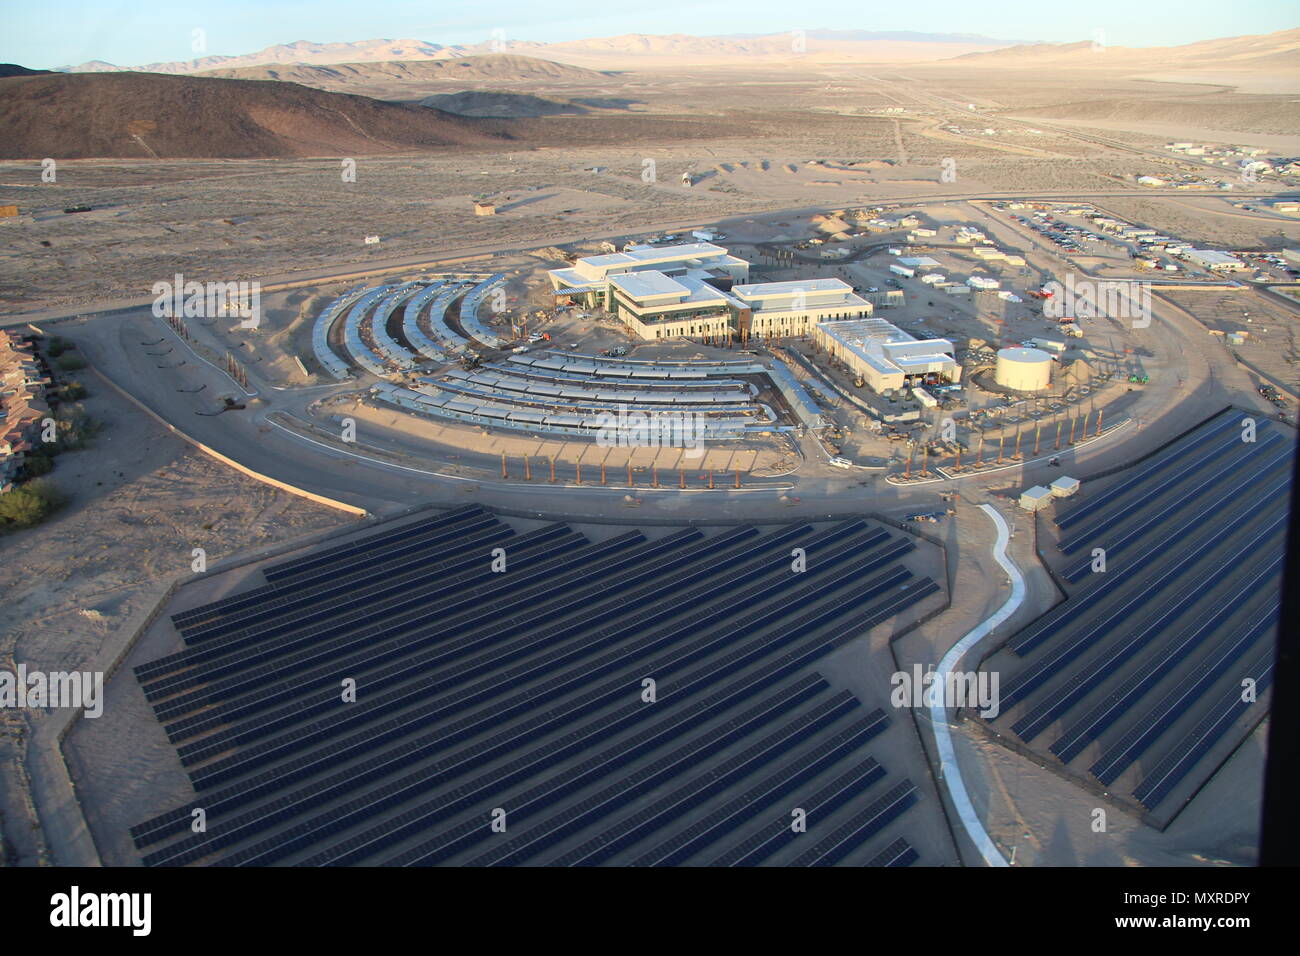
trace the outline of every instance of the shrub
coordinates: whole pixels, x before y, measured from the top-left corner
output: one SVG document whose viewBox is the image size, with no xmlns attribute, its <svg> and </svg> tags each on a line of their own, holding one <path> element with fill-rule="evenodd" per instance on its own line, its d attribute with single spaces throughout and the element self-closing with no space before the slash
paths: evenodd
<svg viewBox="0 0 1300 956">
<path fill-rule="evenodd" d="M 49 473 L 53 468 L 53 462 L 50 456 L 42 452 L 32 452 L 25 457 L 23 464 L 24 473 L 29 478 L 36 478 Z"/>
<path fill-rule="evenodd" d="M 0 527 L 29 527 L 38 523 L 47 517 L 64 503 L 64 497 L 49 482 L 39 481 L 32 481 L 0 495 Z"/>
<path fill-rule="evenodd" d="M 87 390 L 81 382 L 77 381 L 70 381 L 62 388 L 62 397 L 67 400 L 74 401 L 85 398 L 87 394 Z"/>
<path fill-rule="evenodd" d="M 77 355 L 65 355 L 58 358 L 55 363 L 60 370 L 65 371 L 72 371 L 86 368 L 87 362 L 81 357 Z"/>
<path fill-rule="evenodd" d="M 88 439 L 97 433 L 102 427 L 101 423 L 87 414 L 81 405 L 63 405 L 57 412 L 57 437 L 56 450 L 61 451 L 84 447 Z"/>
</svg>

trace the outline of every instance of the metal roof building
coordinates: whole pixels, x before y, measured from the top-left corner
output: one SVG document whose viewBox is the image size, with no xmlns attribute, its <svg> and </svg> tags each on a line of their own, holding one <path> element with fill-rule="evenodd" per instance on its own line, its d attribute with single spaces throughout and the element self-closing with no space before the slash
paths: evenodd
<svg viewBox="0 0 1300 956">
<path fill-rule="evenodd" d="M 815 327 L 814 340 L 836 359 L 845 363 L 851 371 L 860 376 L 877 392 L 903 387 L 908 381 L 936 375 L 941 380 L 958 381 L 961 368 L 955 360 L 953 343 L 945 339 L 919 340 L 884 320 L 871 318 L 820 323 Z"/>
</svg>

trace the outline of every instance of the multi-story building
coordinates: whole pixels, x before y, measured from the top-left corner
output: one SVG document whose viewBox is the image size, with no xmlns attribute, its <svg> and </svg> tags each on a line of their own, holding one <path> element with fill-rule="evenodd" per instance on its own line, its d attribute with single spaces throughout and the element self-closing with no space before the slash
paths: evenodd
<svg viewBox="0 0 1300 956">
<path fill-rule="evenodd" d="M 854 293 L 851 285 L 833 277 L 758 283 L 735 283 L 748 275 L 748 263 L 715 246 L 700 244 L 639 250 L 578 260 L 571 269 L 553 270 L 550 275 L 556 295 L 579 299 L 589 306 L 599 304 L 625 323 L 637 338 L 651 340 L 681 337 L 711 343 L 731 340 L 777 339 L 810 335 L 818 321 L 869 317 L 873 311 L 872 303 Z"/>
<path fill-rule="evenodd" d="M 611 283 L 614 277 L 654 271 L 674 279 L 690 275 L 714 280 L 722 288 L 748 277 L 749 263 L 728 253 L 727 249 L 705 242 L 697 242 L 670 246 L 637 247 L 618 252 L 577 259 L 572 267 L 550 271 L 549 275 L 556 295 L 570 298 L 588 307 L 606 305 L 610 300 Z"/>
</svg>

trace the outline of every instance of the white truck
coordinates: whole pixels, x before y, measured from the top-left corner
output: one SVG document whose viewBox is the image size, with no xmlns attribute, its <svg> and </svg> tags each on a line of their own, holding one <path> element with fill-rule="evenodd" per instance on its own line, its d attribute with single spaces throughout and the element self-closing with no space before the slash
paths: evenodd
<svg viewBox="0 0 1300 956">
<path fill-rule="evenodd" d="M 895 264 L 889 266 L 890 271 L 898 275 L 908 278 L 913 278 L 916 272 L 911 268 Z"/>
</svg>

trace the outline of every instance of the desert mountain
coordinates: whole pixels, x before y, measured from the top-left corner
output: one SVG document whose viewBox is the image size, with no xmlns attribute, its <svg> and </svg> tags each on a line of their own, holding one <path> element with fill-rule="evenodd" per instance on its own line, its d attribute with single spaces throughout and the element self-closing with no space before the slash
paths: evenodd
<svg viewBox="0 0 1300 956">
<path fill-rule="evenodd" d="M 320 43 L 301 41 L 268 47 L 255 53 L 238 56 L 211 56 L 185 61 L 160 62 L 131 67 L 118 66 L 98 60 L 67 68 L 64 72 L 146 72 L 176 74 L 188 74 L 220 69 L 227 69 L 276 64 L 328 64 L 401 60 L 443 59 L 457 55 L 453 50 L 440 45 L 412 39 L 377 39 L 354 42 Z"/>
<path fill-rule="evenodd" d="M 56 73 L 0 79 L 0 159 L 120 157 L 139 158 L 350 156 L 454 146 L 489 146 L 512 138 L 506 121 L 471 119 L 420 106 L 382 102 L 365 97 L 327 92 L 292 84 L 123 72 L 97 75 Z"/>
<path fill-rule="evenodd" d="M 0 77 L 20 76 L 41 75 L 50 73 L 51 71 L 29 69 L 18 64 L 0 63 Z"/>
<path fill-rule="evenodd" d="M 1228 70 L 1281 69 L 1300 70 L 1300 28 L 1267 34 L 1210 40 L 1170 47 L 1135 48 L 1103 45 L 1099 47 L 1090 42 L 1059 44 L 1044 43 L 1020 45 L 998 50 L 966 53 L 945 61 L 953 65 L 1040 69 L 1046 67 L 1141 70 L 1166 69 L 1205 69 Z"/>
<path fill-rule="evenodd" d="M 638 62 L 669 60 L 685 62 L 759 56 L 777 58 L 805 57 L 860 61 L 934 60 L 973 51 L 985 51 L 1007 46 L 1006 42 L 965 34 L 810 30 L 797 36 L 792 33 L 706 37 L 637 34 L 554 43 L 486 40 L 480 44 L 446 46 L 413 39 L 381 39 L 341 43 L 296 42 L 268 47 L 256 53 L 122 67 L 98 60 L 67 68 L 63 72 L 146 72 L 185 74 L 263 66 L 306 65 L 326 66 L 394 61 L 411 62 L 435 62 L 491 53 L 519 54 L 581 65 L 588 63 L 612 67 L 631 57 Z"/>
<path fill-rule="evenodd" d="M 232 68 L 225 67 L 203 72 L 202 76 L 252 80 L 276 80 L 335 90 L 383 84 L 432 81 L 437 82 L 471 83 L 485 81 L 505 81 L 588 82 L 602 80 L 602 74 L 591 70 L 530 57 L 508 54 L 488 54 L 453 59 L 431 60 L 362 62 L 331 65 L 294 64 Z"/>
</svg>

